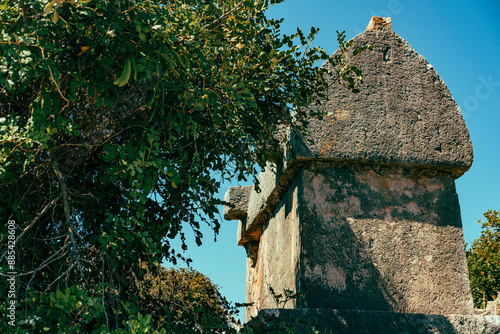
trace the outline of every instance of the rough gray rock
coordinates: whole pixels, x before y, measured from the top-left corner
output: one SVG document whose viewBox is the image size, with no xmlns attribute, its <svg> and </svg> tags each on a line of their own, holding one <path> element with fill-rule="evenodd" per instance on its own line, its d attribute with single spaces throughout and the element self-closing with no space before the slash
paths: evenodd
<svg viewBox="0 0 500 334">
<path fill-rule="evenodd" d="M 353 93 L 338 85 L 331 85 L 329 92 L 329 99 L 318 106 L 310 106 L 311 110 L 330 113 L 321 120 L 311 118 L 308 131 L 314 144 L 295 143 L 296 154 L 300 157 L 357 161 L 364 162 L 432 166 L 450 171 L 457 178 L 470 168 L 473 160 L 472 146 L 468 131 L 460 111 L 448 89 L 433 67 L 404 40 L 388 27 L 381 29 L 372 29 L 354 37 L 354 48 L 371 44 L 372 48 L 355 57 L 353 62 L 363 72 L 363 83 L 358 94 Z"/>
<path fill-rule="evenodd" d="M 347 310 L 319 309 L 292 309 L 278 310 L 267 309 L 261 311 L 257 317 L 249 322 L 247 326 L 254 328 L 261 332 L 265 332 L 269 328 L 270 316 L 280 315 L 280 321 L 289 324 L 296 324 L 297 332 L 308 333 L 306 323 L 317 326 L 320 333 L 349 334 L 353 333 L 374 334 L 414 334 L 418 333 L 439 334 L 500 334 L 500 316 L 452 315 L 439 315 L 415 314 L 375 311 Z"/>
<path fill-rule="evenodd" d="M 453 178 L 446 174 L 423 175 L 411 168 L 396 166 L 380 166 L 375 170 L 372 165 L 323 162 L 315 162 L 306 166 L 297 177 L 302 186 L 298 193 L 297 218 L 301 223 L 300 233 L 301 255 L 299 275 L 300 289 L 303 294 L 297 301 L 301 307 L 314 308 L 355 309 L 434 314 L 473 314 L 473 307 L 468 275 L 459 205 Z"/>
<path fill-rule="evenodd" d="M 459 205 L 454 180 L 470 168 L 473 158 L 471 141 L 460 111 L 444 83 L 433 68 L 400 37 L 390 29 L 390 19 L 374 18 L 367 31 L 354 39 L 355 46 L 372 45 L 371 49 L 356 58 L 356 65 L 363 70 L 364 83 L 358 95 L 332 84 L 328 99 L 320 106 L 310 106 L 330 114 L 322 119 L 311 119 L 307 129 L 315 143 L 307 144 L 303 141 L 292 141 L 293 152 L 284 150 L 282 162 L 278 158 L 259 175 L 261 193 L 252 188 L 230 188 L 226 200 L 234 205 L 223 209 L 226 219 L 239 219 L 238 243 L 247 249 L 247 302 L 255 304 L 247 308 L 246 319 L 256 316 L 260 310 L 275 307 L 275 300 L 269 292 L 269 286 L 279 293 L 286 289 L 302 294 L 286 306 L 294 308 L 343 309 L 347 317 L 353 316 L 352 310 L 385 311 L 398 322 L 403 319 L 391 312 L 439 314 L 441 318 L 425 318 L 438 322 L 449 314 L 473 314 Z"/>
<path fill-rule="evenodd" d="M 230 187 L 226 193 L 224 199 L 224 201 L 228 203 L 228 205 L 224 205 L 223 210 L 223 215 L 226 220 L 244 220 L 247 216 L 248 206 L 250 195 L 253 189 L 253 186 L 238 186 L 236 187 Z"/>
</svg>

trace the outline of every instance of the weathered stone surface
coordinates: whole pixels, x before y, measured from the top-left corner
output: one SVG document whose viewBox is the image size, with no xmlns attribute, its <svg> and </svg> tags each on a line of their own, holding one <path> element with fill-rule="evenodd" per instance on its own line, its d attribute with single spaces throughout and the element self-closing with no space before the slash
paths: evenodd
<svg viewBox="0 0 500 334">
<path fill-rule="evenodd" d="M 430 171 L 426 174 L 402 167 L 380 167 L 375 170 L 369 165 L 322 163 L 317 162 L 304 167 L 299 175 L 302 189 L 299 193 L 298 217 L 302 221 L 301 230 L 300 291 L 304 293 L 296 302 L 300 307 L 311 308 L 355 309 L 434 314 L 473 314 L 473 307 L 470 291 L 459 205 L 453 178 L 446 174 L 441 174 Z"/>
<path fill-rule="evenodd" d="M 223 215 L 226 220 L 242 220 L 246 219 L 247 215 L 249 199 L 251 191 L 253 190 L 253 186 L 237 186 L 233 187 L 230 187 L 226 193 L 224 199 L 225 202 L 230 203 L 230 205 L 225 205 L 223 208 Z"/>
<path fill-rule="evenodd" d="M 266 202 L 277 184 L 278 176 L 276 167 L 274 164 L 268 163 L 265 169 L 259 174 L 258 179 L 260 191 L 258 193 L 255 189 L 250 193 L 248 211 L 248 221 L 254 221 L 258 214 L 265 208 Z"/>
<path fill-rule="evenodd" d="M 255 186 L 230 187 L 223 200 L 231 205 L 224 205 L 223 211 L 225 220 L 240 220 L 237 235 L 237 241 L 238 245 L 243 246 L 250 242 L 258 241 L 260 238 L 262 221 L 268 222 L 267 215 L 263 214 L 267 211 L 274 211 L 275 206 L 269 207 L 270 199 L 277 186 L 279 176 L 275 164 L 269 162 L 265 169 L 258 175 L 259 191 L 257 191 Z M 254 253 L 251 258 L 256 258 Z M 247 252 L 251 251 L 248 246 Z M 263 215 L 267 217 L 262 218 Z"/>
<path fill-rule="evenodd" d="M 445 173 L 397 166 L 392 167 L 332 162 L 311 162 L 300 169 L 263 229 L 253 259 L 247 262 L 247 301 L 255 304 L 247 309 L 247 320 L 256 315 L 259 309 L 276 307 L 275 302 L 269 291 L 269 286 L 280 292 L 285 289 L 301 292 L 301 296 L 286 306 L 294 308 L 325 308 L 374 310 L 430 314 L 473 313 L 458 200 L 453 177 Z"/>
<path fill-rule="evenodd" d="M 299 183 L 296 178 L 286 191 L 273 214 L 269 218 L 269 223 L 262 226 L 262 234 L 259 242 L 258 253 L 254 260 L 247 260 L 247 301 L 252 301 L 255 305 L 248 307 L 245 315 L 247 320 L 256 315 L 259 309 L 276 306 L 275 302 L 269 290 L 270 287 L 275 288 L 278 294 L 285 289 L 296 291 L 299 277 L 298 275 L 300 262 L 300 223 L 297 216 Z M 286 306 L 290 307 L 296 307 L 296 300 L 292 300 Z"/>
<path fill-rule="evenodd" d="M 417 333 L 442 334 L 500 334 L 500 316 L 452 315 L 439 315 L 415 314 L 375 311 L 321 309 L 288 309 L 279 311 L 270 309 L 262 310 L 258 317 L 248 323 L 254 328 L 265 332 L 267 325 L 265 317 L 280 315 L 280 319 L 289 323 L 298 324 L 299 331 L 309 332 L 303 324 L 308 323 L 313 324 L 319 327 L 321 333 L 349 334 L 353 333 L 374 334 L 413 334 Z"/>
<path fill-rule="evenodd" d="M 402 38 L 389 28 L 366 31 L 354 38 L 354 47 L 369 45 L 373 47 L 354 58 L 354 64 L 363 71 L 363 84 L 360 93 L 356 94 L 350 92 L 338 85 L 332 85 L 329 91 L 329 100 L 324 102 L 319 106 L 311 106 L 312 109 L 331 113 L 321 120 L 312 119 L 308 131 L 314 144 L 308 145 L 301 142 L 295 142 L 295 149 L 298 157 L 344 160 L 364 162 L 433 166 L 451 172 L 456 178 L 470 168 L 473 158 L 472 147 L 467 128 L 460 111 L 450 92 L 433 67 Z"/>
<path fill-rule="evenodd" d="M 252 188 L 230 190 L 227 201 L 236 198 L 234 207 L 225 209 L 226 219 L 239 219 L 238 244 L 245 246 L 247 253 L 247 302 L 255 304 L 247 308 L 246 319 L 256 316 L 261 309 L 277 307 L 269 290 L 270 286 L 279 293 L 286 289 L 303 294 L 286 305 L 291 308 L 317 308 L 345 310 L 360 310 L 436 314 L 473 314 L 473 309 L 465 255 L 459 204 L 454 181 L 470 167 L 473 158 L 471 142 L 461 113 L 446 87 L 433 68 L 402 39 L 391 30 L 389 19 L 372 21 L 370 29 L 355 38 L 356 46 L 373 45 L 372 49 L 359 56 L 357 65 L 363 70 L 365 84 L 357 96 L 333 85 L 328 100 L 319 108 L 332 113 L 322 119 L 310 119 L 309 128 L 314 144 L 292 141 L 293 152 L 285 150 L 283 160 L 277 159 L 259 175 L 261 193 Z"/>
<path fill-rule="evenodd" d="M 494 301 L 488 301 L 487 304 L 485 311 L 489 314 L 493 315 L 497 315 L 500 316 L 500 293 Z"/>
<path fill-rule="evenodd" d="M 248 193 L 248 197 L 239 201 L 244 202 L 248 202 L 245 219 L 229 214 L 225 219 L 232 220 L 240 220 L 238 228 L 238 245 L 243 246 L 248 243 L 259 242 L 262 230 L 262 226 L 268 223 L 270 218 L 298 172 L 302 167 L 302 163 L 290 163 L 284 171 L 283 164 L 279 164 L 269 163 L 266 168 L 258 176 L 260 192 L 256 191 L 255 187 L 250 186 L 252 190 Z M 224 205 L 224 212 L 230 212 L 234 205 Z M 226 193 L 225 201 L 231 204 L 230 194 Z M 232 186 L 229 191 L 235 191 Z M 255 261 L 254 254 L 252 257 Z"/>
<path fill-rule="evenodd" d="M 369 24 L 366 29 L 366 31 L 374 31 L 378 30 L 391 29 L 391 18 L 373 17 L 372 18 Z"/>
</svg>

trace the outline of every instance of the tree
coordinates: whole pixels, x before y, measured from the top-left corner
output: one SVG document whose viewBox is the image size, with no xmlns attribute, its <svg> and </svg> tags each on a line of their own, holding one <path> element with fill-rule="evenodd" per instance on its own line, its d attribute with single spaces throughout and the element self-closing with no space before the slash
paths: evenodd
<svg viewBox="0 0 500 334">
<path fill-rule="evenodd" d="M 158 326 L 166 329 L 170 333 L 199 333 L 203 331 L 213 333 L 227 333 L 236 332 L 231 323 L 236 324 L 233 314 L 238 312 L 220 293 L 217 287 L 206 276 L 192 269 L 183 269 L 165 268 L 158 266 L 156 275 L 150 270 L 142 280 L 136 280 L 140 309 L 147 309 L 152 315 L 154 319 L 158 319 Z"/>
<path fill-rule="evenodd" d="M 134 293 L 133 299 L 122 304 L 122 312 L 126 312 L 126 319 L 122 324 L 121 328 L 115 329 L 113 333 L 201 333 L 236 333 L 237 323 L 233 316 L 239 312 L 220 293 L 217 286 L 211 282 L 209 278 L 192 269 L 178 269 L 170 268 L 166 269 L 158 265 L 154 268 L 142 267 L 147 272 L 141 280 L 136 279 L 132 284 Z M 33 312 L 30 316 L 19 323 L 17 329 L 22 333 L 38 333 L 42 332 L 57 333 L 108 333 L 110 320 L 100 296 L 93 295 L 92 291 L 80 290 L 75 286 L 62 290 L 58 289 L 50 293 L 39 293 L 29 303 L 33 308 Z M 12 328 L 2 321 L 1 329 L 6 332 L 12 333 Z"/>
<path fill-rule="evenodd" d="M 483 214 L 487 221 L 483 222 L 479 218 L 478 223 L 481 223 L 483 229 L 479 238 L 473 241 L 472 246 L 466 252 L 468 264 L 472 295 L 475 307 L 482 308 L 486 308 L 486 302 L 494 300 L 500 293 L 500 215 L 499 211 L 490 210 Z"/>
<path fill-rule="evenodd" d="M 147 272 L 139 264 L 146 263 L 150 269 L 163 260 L 175 261 L 184 258 L 179 250 L 172 249 L 169 240 L 180 237 L 186 250 L 186 230 L 192 232 L 198 246 L 203 241 L 199 223 L 210 225 L 216 234 L 219 228 L 216 212 L 221 201 L 213 198 L 222 180 L 234 177 L 244 179 L 271 158 L 285 138 L 275 136 L 277 130 L 285 128 L 293 135 L 303 132 L 307 115 L 304 107 L 325 96 L 328 75 L 355 92 L 361 79 L 359 70 L 348 64 L 348 58 L 363 50 L 352 50 L 339 33 L 342 54 L 330 59 L 323 50 L 311 45 L 317 29 L 305 36 L 300 30 L 290 36 L 282 36 L 279 31 L 280 21 L 265 18 L 264 9 L 280 0 L 162 0 L 1 0 L 0 5 L 0 145 L 0 216 L 2 223 L 0 242 L 4 246 L 9 238 L 8 221 L 16 228 L 15 239 L 18 300 L 59 292 L 56 299 L 83 289 L 89 290 L 89 298 L 101 298 L 107 329 L 118 328 L 127 315 L 120 310 L 120 303 L 131 300 L 133 276 L 140 278 Z M 313 65 L 319 60 L 327 60 L 335 65 L 335 74 Z M 9 272 L 8 251 L 1 251 L 0 258 L 3 273 Z"/>
</svg>

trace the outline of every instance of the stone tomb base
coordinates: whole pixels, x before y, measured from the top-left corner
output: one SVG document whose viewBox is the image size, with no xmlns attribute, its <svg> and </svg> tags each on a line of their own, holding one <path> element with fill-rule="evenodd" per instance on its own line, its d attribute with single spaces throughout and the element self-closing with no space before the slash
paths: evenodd
<svg viewBox="0 0 500 334">
<path fill-rule="evenodd" d="M 308 333 L 306 324 L 314 324 L 321 333 L 345 334 L 349 333 L 378 334 L 409 334 L 422 333 L 445 334 L 500 334 L 500 316 L 460 315 L 444 315 L 414 314 L 379 311 L 347 310 L 321 309 L 285 309 L 281 310 L 271 309 L 265 309 L 260 311 L 258 316 L 249 321 L 248 325 L 260 332 L 267 332 L 270 317 L 280 315 L 280 319 L 287 323 L 297 324 L 298 333 Z"/>
</svg>

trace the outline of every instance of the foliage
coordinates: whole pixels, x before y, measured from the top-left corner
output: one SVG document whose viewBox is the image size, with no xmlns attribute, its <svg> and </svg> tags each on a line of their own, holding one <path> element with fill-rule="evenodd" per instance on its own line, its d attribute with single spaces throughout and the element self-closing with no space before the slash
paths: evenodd
<svg viewBox="0 0 500 334">
<path fill-rule="evenodd" d="M 287 128 L 289 133 L 298 134 L 304 130 L 307 114 L 304 107 L 326 94 L 328 75 L 354 91 L 360 82 L 360 73 L 347 62 L 360 50 L 352 50 L 339 33 L 342 55 L 328 60 L 335 65 L 335 73 L 314 66 L 316 61 L 329 59 L 324 50 L 310 46 L 318 29 L 305 36 L 300 30 L 290 36 L 282 36 L 279 31 L 280 21 L 267 19 L 264 10 L 280 0 L 30 0 L 0 0 L 0 222 L 15 221 L 19 299 L 24 300 L 77 287 L 87 290 L 100 285 L 109 309 L 108 329 L 118 328 L 127 315 L 119 306 L 131 300 L 134 277 L 141 279 L 146 272 L 139 263 L 146 263 L 150 269 L 164 260 L 184 259 L 180 251 L 172 248 L 170 240 L 180 238 L 186 250 L 186 231 L 191 231 L 197 244 L 203 243 L 199 224 L 208 224 L 217 235 L 219 224 L 216 214 L 221 201 L 213 198 L 223 179 L 255 175 L 257 166 L 263 166 L 285 139 L 274 136 L 278 129 Z M 6 244 L 8 236 L 7 225 L 1 224 L 0 244 Z M 8 271 L 7 251 L 0 253 L 2 272 Z M 80 314 L 76 305 L 74 323 Z"/>
<path fill-rule="evenodd" d="M 142 280 L 136 280 L 138 294 L 137 296 L 139 308 L 148 310 L 156 321 L 158 327 L 166 330 L 170 333 L 201 333 L 202 329 L 211 333 L 231 333 L 236 331 L 229 324 L 236 324 L 236 320 L 232 316 L 238 312 L 219 292 L 217 288 L 206 276 L 192 269 L 176 269 L 172 268 L 166 269 L 156 266 L 156 274 L 149 270 Z"/>
<path fill-rule="evenodd" d="M 142 280 L 135 280 L 132 289 L 134 295 L 131 302 L 122 302 L 116 315 L 123 320 L 111 330 L 110 326 L 111 308 L 105 300 L 112 297 L 99 286 L 88 291 L 81 286 L 74 285 L 62 291 L 58 289 L 52 292 L 35 294 L 23 302 L 32 313 L 26 315 L 24 309 L 18 310 L 16 318 L 21 319 L 14 328 L 4 322 L 0 325 L 1 332 L 37 333 L 185 333 L 200 333 L 204 330 L 213 333 L 235 333 L 236 322 L 233 317 L 237 312 L 219 292 L 217 287 L 205 276 L 194 270 L 157 267 L 148 269 Z M 6 314 L 7 299 L 0 301 L 0 313 Z"/>
<path fill-rule="evenodd" d="M 500 215 L 499 211 L 490 210 L 483 214 L 487 221 L 482 222 L 480 218 L 477 223 L 481 223 L 483 229 L 479 238 L 474 240 L 469 250 L 466 251 L 472 293 L 474 304 L 476 308 L 486 308 L 486 302 L 494 300 L 500 293 Z"/>
</svg>

